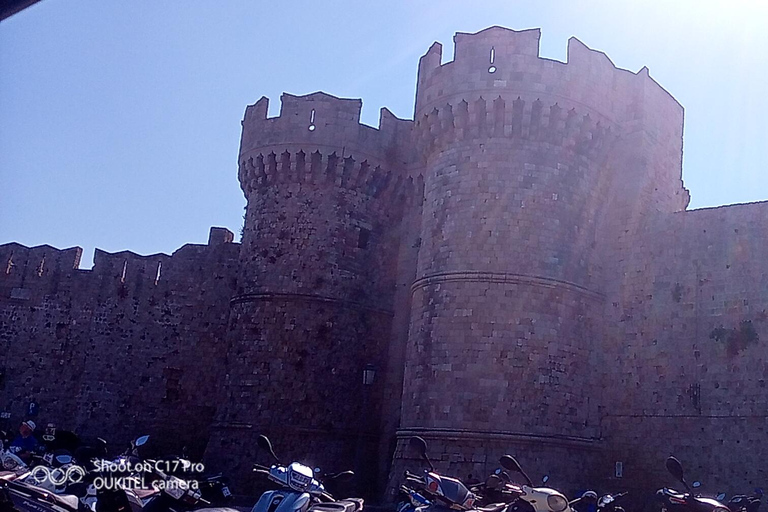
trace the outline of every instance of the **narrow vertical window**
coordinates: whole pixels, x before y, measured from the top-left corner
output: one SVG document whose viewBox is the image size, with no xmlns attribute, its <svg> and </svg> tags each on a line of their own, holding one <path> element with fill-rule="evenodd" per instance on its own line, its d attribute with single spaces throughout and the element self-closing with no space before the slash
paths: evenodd
<svg viewBox="0 0 768 512">
<path fill-rule="evenodd" d="M 154 283 L 156 287 L 158 285 L 161 275 L 162 262 L 160 261 L 159 260 L 157 267 L 155 279 Z"/>
<path fill-rule="evenodd" d="M 359 232 L 358 241 L 358 248 L 363 249 L 367 249 L 369 244 L 370 236 L 370 231 L 365 228 L 360 228 Z"/>
<path fill-rule="evenodd" d="M 13 254 L 12 252 L 8 260 L 5 272 L 7 274 L 5 275 L 10 275 L 11 271 L 14 266 L 13 259 Z"/>
<path fill-rule="evenodd" d="M 488 72 L 491 73 L 495 73 L 497 69 L 495 65 L 494 66 L 495 58 L 495 47 L 492 47 L 490 51 L 490 67 L 488 68 Z"/>
<path fill-rule="evenodd" d="M 124 263 L 121 275 L 120 281 L 121 283 L 125 283 L 125 280 L 127 268 L 127 260 L 124 260 Z"/>
<path fill-rule="evenodd" d="M 312 109 L 310 115 L 310 121 L 309 128 L 308 126 L 309 131 L 314 131 L 316 127 L 314 123 L 315 121 L 315 109 Z"/>
<path fill-rule="evenodd" d="M 37 269 L 37 275 L 41 278 L 44 272 L 45 261 L 45 257 L 44 255 Z"/>
</svg>

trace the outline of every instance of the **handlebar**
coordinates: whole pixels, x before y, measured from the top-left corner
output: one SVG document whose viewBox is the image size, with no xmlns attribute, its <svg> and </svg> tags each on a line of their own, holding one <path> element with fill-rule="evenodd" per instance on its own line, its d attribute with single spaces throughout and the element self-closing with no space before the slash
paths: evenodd
<svg viewBox="0 0 768 512">
<path fill-rule="evenodd" d="M 409 477 L 406 477 L 405 481 L 410 484 L 412 485 L 423 486 L 424 484 L 423 480 Z"/>
</svg>

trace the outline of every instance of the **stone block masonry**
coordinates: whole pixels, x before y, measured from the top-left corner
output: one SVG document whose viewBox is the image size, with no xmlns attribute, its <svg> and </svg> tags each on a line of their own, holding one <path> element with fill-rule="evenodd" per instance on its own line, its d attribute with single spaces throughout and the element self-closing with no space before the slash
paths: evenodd
<svg viewBox="0 0 768 512">
<path fill-rule="evenodd" d="M 233 244 L 231 231 L 213 228 L 211 237 L 225 243 L 206 245 L 185 245 L 170 256 L 163 254 L 140 256 L 129 252 L 109 253 L 97 250 L 92 270 L 79 270 L 80 248 L 58 250 L 49 246 L 26 247 L 13 243 L 0 246 L 0 368 L 0 408 L 11 413 L 14 423 L 6 426 L 14 430 L 25 415 L 29 402 L 39 403 L 39 426 L 53 421 L 59 428 L 73 430 L 84 436 L 106 436 L 117 451 L 131 439 L 146 432 L 154 432 L 168 450 L 180 451 L 184 446 L 201 457 L 219 398 L 220 379 L 225 367 L 221 348 L 227 329 L 229 301 L 235 290 L 239 244 Z"/>
<path fill-rule="evenodd" d="M 267 97 L 245 108 L 237 177 L 248 202 L 241 244 L 225 229 L 213 228 L 207 246 L 184 246 L 171 256 L 97 253 L 93 271 L 78 270 L 80 250 L 0 245 L 0 403 L 20 419 L 29 400 L 41 403 L 41 417 L 94 436 L 108 430 L 120 441 L 144 430 L 205 453 L 206 463 L 233 476 L 242 495 L 258 491 L 250 465 L 270 461 L 256 449 L 256 436 L 267 433 L 284 460 L 299 459 L 330 471 L 356 469 L 358 492 L 378 496 L 407 469 L 421 467 L 406 447 L 412 434 L 426 437 L 437 469 L 464 478 L 482 478 L 497 467 L 500 455 L 511 452 L 534 475 L 550 474 L 550 484 L 567 492 L 599 486 L 642 493 L 671 483 L 664 471 L 664 458 L 675 453 L 707 492 L 765 486 L 768 359 L 768 202 L 688 211 L 689 195 L 681 180 L 683 107 L 643 69 L 635 73 L 617 68 L 606 55 L 571 38 L 566 63 L 538 57 L 539 29 L 519 31 L 494 26 L 474 34 L 456 33 L 454 61 L 442 62 L 442 45 L 436 42 L 419 61 L 414 120 L 399 119 L 383 108 L 378 128 L 359 124 L 361 101 L 321 93 L 282 96 L 280 115 L 269 119 Z M 372 386 L 362 382 L 364 368 L 377 371 Z"/>
</svg>

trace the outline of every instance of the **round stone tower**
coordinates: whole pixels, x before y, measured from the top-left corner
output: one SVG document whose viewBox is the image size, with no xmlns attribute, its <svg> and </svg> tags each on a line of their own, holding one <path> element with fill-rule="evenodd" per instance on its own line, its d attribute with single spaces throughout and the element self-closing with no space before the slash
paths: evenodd
<svg viewBox="0 0 768 512">
<path fill-rule="evenodd" d="M 384 374 L 393 309 L 400 217 L 412 183 L 403 173 L 398 149 L 413 123 L 399 120 L 383 109 L 379 129 L 359 124 L 361 100 L 340 99 L 320 92 L 305 96 L 282 95 L 280 117 L 267 118 L 268 99 L 263 98 L 246 110 L 239 159 L 239 179 L 247 200 L 237 292 L 231 303 L 225 402 L 221 406 L 206 457 L 218 467 L 230 468 L 241 484 L 247 484 L 252 462 L 268 463 L 264 454 L 256 456 L 256 436 L 266 433 L 283 460 L 297 460 L 331 471 L 374 468 L 382 387 L 364 382 L 364 369 Z M 240 488 L 239 492 L 250 493 L 252 488 Z"/>
<path fill-rule="evenodd" d="M 676 210 L 685 201 L 678 168 L 645 170 L 626 182 L 627 170 L 639 167 L 622 148 L 635 139 L 633 134 L 655 128 L 644 116 L 662 90 L 642 71 L 637 74 L 616 69 L 606 56 L 570 39 L 567 63 L 538 58 L 540 30 L 514 31 L 494 26 L 475 34 L 456 33 L 454 61 L 441 64 L 442 45 L 435 43 L 420 61 L 415 116 L 416 140 L 424 168 L 424 201 L 417 278 L 412 287 L 412 312 L 405 372 L 398 458 L 407 457 L 404 440 L 415 433 L 428 438 L 434 457 L 455 477 L 480 476 L 498 466 L 498 456 L 512 452 L 532 474 L 550 473 L 553 485 L 565 488 L 585 482 L 591 468 L 585 465 L 599 446 L 600 381 L 594 352 L 599 346 L 604 300 L 602 239 L 615 236 L 624 227 L 606 220 L 622 197 L 632 197 L 623 208 Z M 638 195 L 649 179 L 673 184 Z"/>
</svg>

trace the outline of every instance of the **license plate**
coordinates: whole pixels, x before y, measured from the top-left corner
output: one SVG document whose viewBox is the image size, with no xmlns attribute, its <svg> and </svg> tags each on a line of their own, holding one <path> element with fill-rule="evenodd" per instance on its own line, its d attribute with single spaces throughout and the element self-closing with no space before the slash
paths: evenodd
<svg viewBox="0 0 768 512">
<path fill-rule="evenodd" d="M 164 489 L 167 494 L 176 499 L 179 499 L 185 494 L 186 490 L 178 487 L 177 485 L 172 485 L 167 488 Z"/>
<path fill-rule="evenodd" d="M 222 491 L 223 496 L 226 497 L 230 497 L 231 495 L 231 493 L 228 487 L 227 486 L 223 486 Z"/>
</svg>

